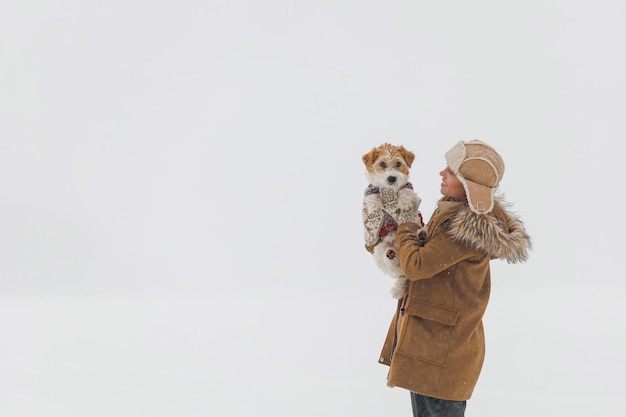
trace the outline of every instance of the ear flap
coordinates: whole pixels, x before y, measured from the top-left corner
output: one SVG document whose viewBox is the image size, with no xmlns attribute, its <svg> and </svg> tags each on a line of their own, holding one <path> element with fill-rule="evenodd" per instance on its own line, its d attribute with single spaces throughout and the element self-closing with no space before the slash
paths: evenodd
<svg viewBox="0 0 626 417">
<path fill-rule="evenodd" d="M 406 162 L 408 167 L 410 168 L 415 158 L 415 155 L 410 151 L 409 151 L 402 146 L 400 146 L 399 149 L 400 154 L 402 155 Z"/>
<path fill-rule="evenodd" d="M 374 163 L 378 156 L 378 152 L 377 148 L 373 148 L 370 152 L 364 155 L 363 155 L 362 159 L 366 167 L 369 167 Z"/>
</svg>

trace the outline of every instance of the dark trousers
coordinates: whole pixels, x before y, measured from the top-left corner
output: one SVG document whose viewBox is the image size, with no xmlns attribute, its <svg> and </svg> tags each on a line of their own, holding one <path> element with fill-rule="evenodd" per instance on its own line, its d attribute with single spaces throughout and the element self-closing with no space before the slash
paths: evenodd
<svg viewBox="0 0 626 417">
<path fill-rule="evenodd" d="M 413 414 L 414 417 L 464 417 L 464 414 L 466 406 L 466 401 L 457 401 L 443 400 L 425 396 L 412 392 L 411 393 L 411 399 Z"/>
</svg>

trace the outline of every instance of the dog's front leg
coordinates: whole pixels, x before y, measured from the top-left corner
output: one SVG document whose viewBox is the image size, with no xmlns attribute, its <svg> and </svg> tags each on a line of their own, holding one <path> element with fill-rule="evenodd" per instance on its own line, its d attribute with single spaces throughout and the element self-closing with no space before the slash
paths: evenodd
<svg viewBox="0 0 626 417">
<path fill-rule="evenodd" d="M 364 198 L 364 204 L 368 213 L 374 213 L 378 212 L 383 209 L 383 205 L 382 201 L 378 195 L 374 194 L 375 195 L 369 195 Z"/>
<path fill-rule="evenodd" d="M 421 202 L 421 200 L 413 190 L 409 189 L 402 189 L 398 191 L 398 207 L 403 211 L 417 211 Z"/>
</svg>

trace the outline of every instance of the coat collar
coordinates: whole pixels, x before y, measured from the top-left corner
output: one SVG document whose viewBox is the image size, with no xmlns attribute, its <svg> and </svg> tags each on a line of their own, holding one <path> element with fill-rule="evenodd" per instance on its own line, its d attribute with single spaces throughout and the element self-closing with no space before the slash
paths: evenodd
<svg viewBox="0 0 626 417">
<path fill-rule="evenodd" d="M 436 227 L 445 222 L 447 231 L 454 239 L 467 245 L 480 252 L 486 253 L 492 258 L 505 260 L 510 263 L 523 262 L 527 260 L 529 252 L 532 248 L 532 243 L 520 218 L 510 211 L 510 205 L 504 201 L 501 196 L 496 196 L 493 211 L 487 214 L 479 214 L 470 210 L 467 202 L 459 202 L 444 198 L 439 201 L 436 214 L 438 219 Z"/>
</svg>

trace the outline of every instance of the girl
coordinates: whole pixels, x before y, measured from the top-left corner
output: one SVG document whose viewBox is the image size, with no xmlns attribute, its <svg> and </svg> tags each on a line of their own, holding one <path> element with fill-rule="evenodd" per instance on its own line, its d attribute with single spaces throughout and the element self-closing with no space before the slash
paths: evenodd
<svg viewBox="0 0 626 417">
<path fill-rule="evenodd" d="M 389 366 L 388 385 L 402 387 L 410 391 L 414 417 L 463 417 L 466 401 L 470 398 L 481 371 L 485 351 L 482 319 L 488 303 L 490 291 L 490 259 L 505 259 L 510 263 L 525 262 L 532 244 L 520 219 L 510 212 L 502 198 L 494 195 L 504 172 L 504 164 L 499 154 L 487 144 L 477 140 L 458 143 L 444 155 L 448 165 L 441 173 L 441 198 L 426 228 L 426 242 L 422 240 L 424 234 L 417 223 L 403 223 L 398 226 L 396 237 L 400 264 L 409 284 L 404 297 L 399 300 L 379 361 Z"/>
</svg>

